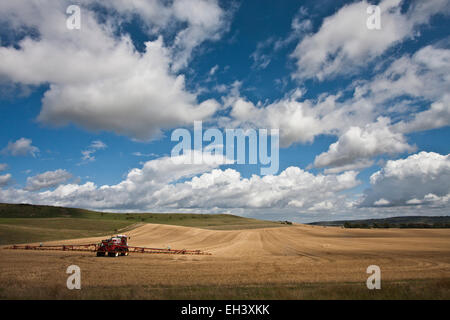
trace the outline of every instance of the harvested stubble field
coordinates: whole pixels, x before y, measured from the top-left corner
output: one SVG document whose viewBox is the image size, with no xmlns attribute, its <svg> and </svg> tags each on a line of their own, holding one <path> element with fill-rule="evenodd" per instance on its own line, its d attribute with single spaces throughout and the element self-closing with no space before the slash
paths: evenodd
<svg viewBox="0 0 450 320">
<path fill-rule="evenodd" d="M 362 299 L 398 299 L 450 299 L 450 229 L 433 230 L 415 229 L 360 230 L 331 227 L 296 225 L 286 227 L 239 230 L 210 230 L 188 227 L 151 224 L 146 224 L 127 232 L 131 236 L 130 245 L 137 246 L 201 249 L 213 254 L 209 256 L 159 255 L 135 254 L 119 258 L 95 257 L 94 253 L 9 250 L 3 250 L 0 262 L 0 298 L 101 299 L 272 299 L 321 299 L 325 298 Z M 67 290 L 65 269 L 73 263 L 81 268 L 82 290 Z M 381 267 L 382 290 L 368 290 L 365 284 L 367 277 L 366 268 L 373 264 Z M 49 242 L 45 244 L 64 243 L 69 244 L 97 242 L 105 237 L 79 239 Z"/>
</svg>

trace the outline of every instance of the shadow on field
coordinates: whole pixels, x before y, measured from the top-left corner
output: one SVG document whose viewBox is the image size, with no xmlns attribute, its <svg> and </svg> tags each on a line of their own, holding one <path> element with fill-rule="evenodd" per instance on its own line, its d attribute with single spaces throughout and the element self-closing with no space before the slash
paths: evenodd
<svg viewBox="0 0 450 320">
<path fill-rule="evenodd" d="M 33 288 L 18 287 L 13 285 L 6 287 L 0 288 L 0 299 L 111 299 L 194 300 L 210 299 L 231 300 L 235 299 L 244 300 L 255 299 L 278 300 L 301 300 L 344 299 L 381 300 L 385 299 L 396 300 L 413 300 L 417 299 L 434 300 L 450 299 L 450 279 L 419 280 L 383 282 L 381 290 L 368 290 L 364 284 L 358 283 L 307 283 L 288 285 L 266 286 L 244 286 L 240 287 L 214 286 L 190 286 L 182 287 L 178 286 L 168 287 L 159 286 L 95 287 L 87 287 L 80 290 L 72 290 L 59 286 L 41 288 L 37 287 Z"/>
</svg>

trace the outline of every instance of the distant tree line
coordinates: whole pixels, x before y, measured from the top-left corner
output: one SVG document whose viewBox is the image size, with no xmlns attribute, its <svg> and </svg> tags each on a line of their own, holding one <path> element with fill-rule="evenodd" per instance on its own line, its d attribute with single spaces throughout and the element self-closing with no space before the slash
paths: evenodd
<svg viewBox="0 0 450 320">
<path fill-rule="evenodd" d="M 375 228 L 450 228 L 450 223 L 443 223 L 439 222 L 433 223 L 381 223 L 371 223 L 373 224 L 365 223 L 357 223 L 345 222 L 343 226 L 345 227 L 343 228 L 360 228 L 364 229 Z"/>
</svg>

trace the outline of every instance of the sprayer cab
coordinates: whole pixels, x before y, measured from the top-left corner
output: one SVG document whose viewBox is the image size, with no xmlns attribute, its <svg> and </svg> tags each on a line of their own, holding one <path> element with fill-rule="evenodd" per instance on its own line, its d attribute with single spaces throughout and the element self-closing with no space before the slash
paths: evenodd
<svg viewBox="0 0 450 320">
<path fill-rule="evenodd" d="M 116 236 L 103 240 L 98 246 L 97 252 L 97 256 L 105 256 L 106 254 L 109 256 L 116 257 L 120 255 L 125 256 L 129 255 L 128 242 L 129 237 L 126 235 L 116 235 Z"/>
</svg>

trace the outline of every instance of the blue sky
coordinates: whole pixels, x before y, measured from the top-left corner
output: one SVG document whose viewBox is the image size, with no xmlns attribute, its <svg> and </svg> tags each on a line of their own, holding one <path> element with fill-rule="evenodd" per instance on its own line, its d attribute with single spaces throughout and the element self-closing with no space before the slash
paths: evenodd
<svg viewBox="0 0 450 320">
<path fill-rule="evenodd" d="M 0 107 L 2 116 L 0 130 L 0 201 L 70 206 L 113 211 L 177 212 L 226 212 L 278 220 L 306 221 L 402 215 L 448 215 L 450 193 L 449 135 L 450 113 L 450 75 L 449 1 L 440 0 L 430 2 L 389 0 L 373 2 L 347 1 L 218 1 L 212 0 L 178 1 L 108 2 L 82 0 L 54 2 L 21 1 L 0 4 Z M 199 165 L 173 166 L 169 157 L 176 143 L 170 140 L 171 133 L 178 128 L 192 130 L 193 122 L 202 120 L 204 128 L 280 129 L 279 171 L 273 176 L 261 176 L 259 165 Z M 80 29 L 68 29 L 66 8 L 74 3 L 80 6 Z M 367 7 L 379 4 L 381 28 L 372 30 L 367 27 Z"/>
</svg>

